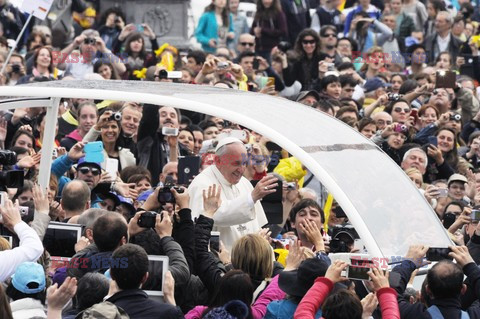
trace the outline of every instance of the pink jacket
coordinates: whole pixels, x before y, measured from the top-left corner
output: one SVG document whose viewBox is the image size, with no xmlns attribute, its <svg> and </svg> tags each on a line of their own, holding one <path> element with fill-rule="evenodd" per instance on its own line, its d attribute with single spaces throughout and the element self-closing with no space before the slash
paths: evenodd
<svg viewBox="0 0 480 319">
<path fill-rule="evenodd" d="M 260 319 L 265 316 L 267 307 L 270 302 L 276 300 L 280 300 L 285 297 L 285 293 L 279 288 L 278 283 L 278 274 L 272 280 L 265 290 L 261 294 L 255 302 L 251 307 L 252 315 L 254 319 Z M 195 308 L 188 312 L 185 316 L 186 319 L 201 319 L 203 313 L 208 306 L 196 306 Z"/>
<path fill-rule="evenodd" d="M 334 285 L 332 281 L 324 277 L 318 277 L 315 281 L 314 285 L 312 287 L 303 298 L 296 310 L 294 317 L 294 319 L 313 319 L 317 311 L 321 306 L 333 288 Z M 377 291 L 377 298 L 378 298 L 382 313 L 382 318 L 387 319 L 400 319 L 400 315 L 397 300 L 397 294 L 395 290 L 389 287 L 387 288 L 382 288 Z"/>
</svg>

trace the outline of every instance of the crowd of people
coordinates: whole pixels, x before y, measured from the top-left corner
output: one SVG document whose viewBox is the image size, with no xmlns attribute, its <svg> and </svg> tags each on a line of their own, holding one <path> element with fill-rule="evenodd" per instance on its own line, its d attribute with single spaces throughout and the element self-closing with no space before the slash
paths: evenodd
<svg viewBox="0 0 480 319">
<path fill-rule="evenodd" d="M 420 290 L 412 285 L 419 268 L 425 267 L 428 248 L 418 241 L 390 271 L 375 264 L 363 280 L 344 274 L 353 264 L 334 258 L 336 253 L 367 253 L 347 216 L 319 180 L 295 157 L 255 131 L 218 117 L 170 107 L 131 102 L 87 99 L 62 99 L 60 103 L 49 187 L 42 189 L 37 183 L 47 115 L 43 108 L 27 106 L 0 113 L 1 203 L 0 248 L 0 318 L 328 318 L 480 318 L 480 275 L 480 113 L 479 8 L 477 2 L 440 0 L 345 0 L 257 0 L 252 24 L 239 11 L 239 0 L 212 0 L 194 29 L 199 48 L 176 47 L 163 41 L 149 24 L 127 20 L 120 6 L 100 10 L 100 1 L 72 0 L 71 26 L 63 34 L 34 19 L 19 43 L 14 43 L 28 17 L 6 0 L 0 0 L 0 69 L 5 65 L 0 84 L 6 86 L 45 81 L 122 80 L 165 82 L 213 86 L 227 90 L 253 91 L 291 100 L 308 107 L 344 122 L 384 151 L 400 167 L 431 206 L 436 215 L 455 244 L 428 270 Z M 81 237 L 68 248 L 70 256 L 54 256 L 50 250 L 51 225 L 81 225 Z M 183 160 L 194 158 L 200 165 L 193 176 L 179 169 Z M 168 256 L 167 272 L 152 268 L 151 256 Z M 10 59 L 6 61 L 11 45 L 16 46 Z M 150 292 L 162 290 L 162 298 Z"/>
</svg>

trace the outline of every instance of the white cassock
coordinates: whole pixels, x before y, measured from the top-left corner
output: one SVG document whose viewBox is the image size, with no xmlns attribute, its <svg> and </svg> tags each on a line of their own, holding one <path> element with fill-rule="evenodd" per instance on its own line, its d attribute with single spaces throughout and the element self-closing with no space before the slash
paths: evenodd
<svg viewBox="0 0 480 319">
<path fill-rule="evenodd" d="M 190 197 L 190 207 L 192 211 L 192 218 L 196 218 L 204 212 L 203 203 L 203 189 L 208 191 L 208 187 L 214 184 L 221 187 L 221 205 L 214 215 L 214 226 L 216 230 L 220 232 L 220 238 L 228 250 L 231 250 L 234 242 L 244 235 L 257 232 L 268 222 L 260 201 L 254 204 L 251 194 L 253 190 L 251 183 L 244 177 L 235 185 L 229 183 L 218 170 L 215 165 L 211 165 L 194 178 L 188 189 Z"/>
</svg>

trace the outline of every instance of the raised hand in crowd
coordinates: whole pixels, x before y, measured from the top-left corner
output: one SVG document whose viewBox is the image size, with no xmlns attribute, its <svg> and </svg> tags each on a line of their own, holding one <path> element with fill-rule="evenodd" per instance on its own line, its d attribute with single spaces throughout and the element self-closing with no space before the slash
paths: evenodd
<svg viewBox="0 0 480 319">
<path fill-rule="evenodd" d="M 254 189 L 251 194 L 254 202 L 261 199 L 267 195 L 275 192 L 278 185 L 278 180 L 275 176 L 271 175 L 266 175 L 268 176 L 263 177 L 256 185 Z"/>
<path fill-rule="evenodd" d="M 76 253 L 84 249 L 89 245 L 91 244 L 88 238 L 84 236 L 82 236 L 75 245 L 74 248 Z"/>
<path fill-rule="evenodd" d="M 368 295 L 364 297 L 361 301 L 362 308 L 363 310 L 362 315 L 362 319 L 367 319 L 371 318 L 373 312 L 374 312 L 378 305 L 378 300 L 375 294 L 373 293 L 369 293 Z"/>
<path fill-rule="evenodd" d="M 176 302 L 174 296 L 175 281 L 170 271 L 167 271 L 165 275 L 165 279 L 163 287 L 164 297 L 165 302 L 172 305 L 176 306 Z"/>
<path fill-rule="evenodd" d="M 101 129 L 106 127 L 109 121 L 109 119 L 113 114 L 113 112 L 109 110 L 107 110 L 99 117 L 97 122 L 94 127 L 96 129 L 94 130 L 100 131 Z"/>
<path fill-rule="evenodd" d="M 208 190 L 203 190 L 203 197 L 204 213 L 203 213 L 206 217 L 213 218 L 213 217 L 215 213 L 221 205 L 222 202 L 221 197 L 221 187 L 214 184 L 215 185 L 209 186 Z"/>
<path fill-rule="evenodd" d="M 130 34 L 136 30 L 136 26 L 133 24 L 127 24 L 127 25 L 123 27 L 122 31 L 120 33 L 118 38 L 120 41 L 124 41 Z"/>
<path fill-rule="evenodd" d="M 290 245 L 289 246 L 289 251 L 288 255 L 286 259 L 286 266 L 284 270 L 285 271 L 289 271 L 296 270 L 299 266 L 304 259 L 305 261 L 305 254 L 304 256 L 305 247 L 301 247 L 301 246 L 300 242 L 296 239 L 292 240 Z"/>
<path fill-rule="evenodd" d="M 328 268 L 326 272 L 324 277 L 330 280 L 334 283 L 336 283 L 347 280 L 347 278 L 342 276 L 341 274 L 343 270 L 345 270 L 348 265 L 345 261 L 339 260 L 335 260 Z"/>
<path fill-rule="evenodd" d="M 119 181 L 115 182 L 114 183 L 113 189 L 119 194 L 124 197 L 135 199 L 138 197 L 138 192 L 135 188 L 135 183 L 128 183 L 118 182 Z"/>
<path fill-rule="evenodd" d="M 79 142 L 75 144 L 74 145 L 69 151 L 67 155 L 70 160 L 75 162 L 79 160 L 81 158 L 85 156 L 84 149 L 85 143 L 81 142 Z"/>
<path fill-rule="evenodd" d="M 62 207 L 60 203 L 56 201 L 52 201 L 50 204 L 49 215 L 52 221 L 59 220 L 61 221 L 65 219 L 66 218 L 66 214 Z"/>
<path fill-rule="evenodd" d="M 16 164 L 19 168 L 28 169 L 32 168 L 39 164 L 41 159 L 41 153 L 37 153 L 31 156 L 29 155 L 22 158 Z"/>
<path fill-rule="evenodd" d="M 75 296 L 77 289 L 77 278 L 67 277 L 59 288 L 57 283 L 54 284 L 47 289 L 47 298 L 48 310 L 47 319 L 60 319 L 62 316 L 62 311 L 66 304 Z"/>
<path fill-rule="evenodd" d="M 440 166 L 441 165 L 444 163 L 444 160 L 442 152 L 437 146 L 430 144 L 429 146 L 428 144 L 427 152 L 428 156 L 432 157 L 435 160 L 436 164 Z"/>
<path fill-rule="evenodd" d="M 162 238 L 166 236 L 171 236 L 172 234 L 173 227 L 173 223 L 167 211 L 162 211 L 161 213 L 156 216 L 156 220 L 155 229 L 160 238 Z"/>
<path fill-rule="evenodd" d="M 472 219 L 471 220 L 471 215 L 472 209 L 469 207 L 465 207 L 460 215 L 455 221 L 449 228 L 448 231 L 452 234 L 453 234 L 459 229 L 465 225 L 471 223 Z"/>
<path fill-rule="evenodd" d="M 468 248 L 465 246 L 449 246 L 450 251 L 449 256 L 455 259 L 455 260 L 462 268 L 468 264 L 473 263 L 475 262 L 469 252 Z"/>
<path fill-rule="evenodd" d="M 304 219 L 299 225 L 300 229 L 304 232 L 309 242 L 313 243 L 317 252 L 326 252 L 325 245 L 321 231 L 318 227 L 316 223 L 307 219 Z"/>
<path fill-rule="evenodd" d="M 419 268 L 427 264 L 425 257 L 429 247 L 424 245 L 411 245 L 409 248 L 405 257 L 406 259 L 411 261 L 415 264 L 417 268 Z"/>
<path fill-rule="evenodd" d="M 227 250 L 225 246 L 221 240 L 220 240 L 219 244 L 219 248 L 218 257 L 223 264 L 226 265 L 231 264 L 231 255 L 229 250 Z"/>
<path fill-rule="evenodd" d="M 383 270 L 376 268 L 372 268 L 368 273 L 368 274 L 372 281 L 374 291 L 376 292 L 382 288 L 385 288 L 390 287 L 388 277 L 389 279 L 389 274 L 388 270 L 383 271 Z"/>
<path fill-rule="evenodd" d="M 50 206 L 48 198 L 48 189 L 45 189 L 45 191 L 42 191 L 41 187 L 38 185 L 34 185 L 34 186 L 32 190 L 35 209 L 36 212 L 42 213 L 46 215 L 48 215 L 50 210 Z"/>
<path fill-rule="evenodd" d="M 0 206 L 0 211 L 2 218 L 2 222 L 9 230 L 13 232 L 16 225 L 22 221 L 19 209 L 18 199 L 14 205 L 12 201 L 8 199 L 4 199 L 4 206 Z"/>
<path fill-rule="evenodd" d="M 156 36 L 154 32 L 150 26 L 148 24 L 144 23 L 140 25 L 144 28 L 143 30 L 143 34 L 149 38 L 151 40 L 157 39 L 156 38 Z"/>
<path fill-rule="evenodd" d="M 171 188 L 170 190 L 172 193 L 179 208 L 179 210 L 189 208 L 189 205 L 190 197 L 188 193 L 186 188 L 182 186 L 181 189 L 180 187 L 181 192 L 178 192 L 175 188 Z"/>
<path fill-rule="evenodd" d="M 271 236 L 270 238 L 271 232 L 268 228 L 263 228 L 259 230 L 258 235 L 259 235 L 263 238 L 269 242 L 271 242 Z"/>
<path fill-rule="evenodd" d="M 139 211 L 131 218 L 128 224 L 128 232 L 129 238 L 138 234 L 147 229 L 139 226 L 138 223 L 140 216 L 146 211 Z"/>
<path fill-rule="evenodd" d="M 432 199 L 436 199 L 439 197 L 440 193 L 439 188 L 434 185 L 430 185 L 426 187 L 424 194 L 424 196 L 429 203 L 432 204 Z"/>
</svg>

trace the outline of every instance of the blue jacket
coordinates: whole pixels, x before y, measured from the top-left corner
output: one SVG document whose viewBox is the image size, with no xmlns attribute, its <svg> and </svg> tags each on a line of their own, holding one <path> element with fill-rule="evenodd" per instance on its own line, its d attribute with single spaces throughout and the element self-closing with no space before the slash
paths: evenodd
<svg viewBox="0 0 480 319">
<path fill-rule="evenodd" d="M 215 53 L 216 49 L 209 46 L 208 42 L 212 39 L 216 39 L 218 42 L 218 27 L 217 22 L 214 11 L 210 11 L 203 14 L 200 19 L 197 27 L 195 31 L 195 36 L 200 44 L 201 43 L 203 50 L 208 53 Z M 229 28 L 228 32 L 234 32 L 233 16 L 230 13 L 229 18 Z M 226 41 L 230 44 L 231 39 Z"/>
<path fill-rule="evenodd" d="M 355 15 L 356 14 L 364 10 L 362 8 L 359 4 L 355 9 L 348 13 L 348 14 L 345 20 L 344 27 L 344 34 L 347 35 L 350 30 L 350 26 L 353 19 Z M 374 11 L 369 11 L 367 12 L 371 19 L 372 18 L 378 20 L 380 19 L 381 13 L 378 9 Z"/>
<path fill-rule="evenodd" d="M 281 300 L 273 301 L 267 305 L 267 310 L 266 314 L 263 319 L 290 319 L 294 317 L 294 314 L 298 305 L 293 302 L 289 300 L 283 299 L 285 300 Z M 322 317 L 322 312 L 320 308 L 315 315 L 315 319 L 318 319 Z"/>
<path fill-rule="evenodd" d="M 63 155 L 53 161 L 51 169 L 51 173 L 57 177 L 58 181 L 58 191 L 57 196 L 61 196 L 63 189 L 67 183 L 70 183 L 71 179 L 63 175 L 68 172 L 74 163 L 73 161 L 69 159 L 67 155 Z M 98 205 L 102 200 L 98 196 L 98 195 L 92 192 L 91 195 L 91 208 L 102 208 Z"/>
</svg>

